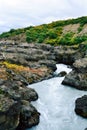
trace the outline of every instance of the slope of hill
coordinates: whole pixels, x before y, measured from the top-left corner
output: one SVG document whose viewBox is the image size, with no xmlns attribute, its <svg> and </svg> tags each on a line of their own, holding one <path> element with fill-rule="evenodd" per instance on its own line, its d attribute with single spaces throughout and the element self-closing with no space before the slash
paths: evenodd
<svg viewBox="0 0 87 130">
<path fill-rule="evenodd" d="M 9 40 L 13 40 L 21 42 L 23 42 L 27 41 L 29 43 L 44 43 L 54 45 L 72 45 L 79 44 L 83 42 L 86 42 L 87 40 L 87 16 L 83 17 L 82 17 L 75 19 L 62 20 L 50 23 L 51 24 L 45 24 L 37 26 L 31 26 L 26 28 L 18 29 L 12 29 L 8 32 L 2 33 L 0 36 L 0 40 L 4 39 L 7 40 L 7 39 Z"/>
</svg>

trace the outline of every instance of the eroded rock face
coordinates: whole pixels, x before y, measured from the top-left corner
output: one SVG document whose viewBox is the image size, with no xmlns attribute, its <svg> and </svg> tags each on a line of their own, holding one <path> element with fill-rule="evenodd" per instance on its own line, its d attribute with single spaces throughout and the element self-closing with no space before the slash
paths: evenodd
<svg viewBox="0 0 87 130">
<path fill-rule="evenodd" d="M 25 130 L 25 128 L 29 128 L 38 124 L 39 122 L 39 117 L 40 113 L 36 111 L 38 110 L 34 109 L 36 108 L 32 106 L 29 102 L 23 100 L 21 101 L 22 105 L 22 108 L 20 114 L 20 122 L 16 130 Z"/>
<path fill-rule="evenodd" d="M 69 85 L 78 89 L 83 90 L 87 90 L 87 70 L 86 72 L 87 64 L 87 58 L 83 58 L 79 60 L 76 60 L 74 64 L 73 63 L 74 68 L 73 68 L 72 72 L 71 72 L 67 75 L 65 77 L 62 83 L 62 84 Z"/>
<path fill-rule="evenodd" d="M 76 49 L 72 47 L 54 47 L 49 45 L 43 44 L 34 44 L 22 43 L 3 41 L 4 42 L 0 42 L 0 104 L 0 130 L 13 130 L 17 129 L 24 130 L 28 127 L 31 127 L 39 123 L 39 119 L 40 113 L 29 103 L 38 99 L 38 94 L 33 89 L 25 87 L 29 84 L 41 81 L 42 80 L 47 79 L 52 77 L 54 72 L 57 68 L 56 67 L 56 63 L 72 64 L 75 60 L 81 58 L 83 55 L 79 52 L 78 48 Z M 74 76 L 71 72 L 70 77 L 72 85 L 75 80 L 76 77 L 77 77 L 78 80 L 78 76 L 75 77 Z M 82 75 L 83 79 L 81 78 L 79 77 L 80 80 L 79 83 L 82 79 L 82 83 L 84 78 Z M 68 74 L 66 78 L 68 82 Z M 78 87 L 78 81 L 77 83 L 76 87 L 77 85 Z M 86 87 L 86 82 L 85 85 Z"/>
<path fill-rule="evenodd" d="M 87 78 L 86 77 L 87 73 L 86 75 L 81 73 L 78 73 L 74 71 L 71 72 L 65 76 L 64 80 L 63 80 L 62 84 L 72 86 L 70 87 L 74 87 L 80 90 L 87 90 Z"/>
<path fill-rule="evenodd" d="M 28 88 L 20 84 L 20 86 L 16 81 L 14 82 L 15 81 L 11 82 L 13 81 L 8 81 L 8 84 L 7 81 L 3 82 L 6 83 L 0 86 L 0 130 L 15 130 L 19 125 L 21 121 L 21 119 L 24 126 L 25 126 L 24 129 L 28 127 L 32 127 L 33 125 L 37 125 L 39 122 L 39 117 L 40 115 L 36 109 L 28 102 L 33 101 L 34 101 L 38 99 L 38 95 L 35 91 L 34 89 Z M 28 109 L 27 117 L 26 117 L 26 113 Z M 22 118 L 23 117 L 24 117 L 26 118 Z M 30 123 L 31 125 L 28 124 Z M 12 86 L 11 84 L 12 82 Z M 25 120 L 26 119 L 26 122 Z"/>
<path fill-rule="evenodd" d="M 23 78 L 23 76 L 19 75 L 19 71 L 17 75 L 16 76 L 16 72 L 12 69 L 14 68 L 10 69 L 10 68 L 8 69 L 4 63 L 3 65 L 3 60 L 0 65 L 0 130 L 15 130 L 19 125 L 21 117 L 20 115 L 22 108 L 23 110 L 23 104 L 22 106 L 21 100 L 27 101 L 29 103 L 30 101 L 34 101 L 38 99 L 38 95 L 35 91 L 34 89 L 28 88 L 25 86 L 29 84 L 28 83 L 27 79 Z M 40 116 L 37 111 L 36 109 L 35 114 L 38 115 L 38 119 L 37 116 L 35 116 L 31 115 L 31 120 L 36 119 L 31 123 L 32 125 L 32 126 L 36 124 L 36 121 L 39 122 L 39 116 Z M 31 108 L 33 112 L 33 107 L 31 107 Z M 27 116 L 27 120 L 29 120 L 29 119 L 30 117 L 28 118 Z M 22 122 L 24 121 L 25 123 L 25 120 L 22 120 Z M 29 112 L 31 113 L 31 109 Z M 29 121 L 28 121 L 28 125 L 29 123 Z M 12 65 L 11 63 L 10 65 Z"/>
<path fill-rule="evenodd" d="M 75 103 L 75 110 L 76 114 L 77 114 L 83 117 L 87 118 L 87 95 L 86 95 L 82 96 L 82 97 L 77 99 Z"/>
<path fill-rule="evenodd" d="M 69 47 L 65 46 L 59 46 L 54 49 L 56 50 L 54 50 L 57 63 L 63 63 L 68 65 L 72 65 L 75 61 L 76 60 L 82 58 L 84 54 L 80 52 L 82 51 L 79 50 L 79 46 L 78 48 L 76 48 L 72 46 Z"/>
<path fill-rule="evenodd" d="M 54 49 L 55 48 L 49 45 L 41 44 L 43 45 L 35 44 L 30 44 L 26 43 L 16 44 L 14 41 L 14 45 L 10 43 L 6 43 L 5 41 L 5 44 L 0 44 L 0 57 L 1 61 L 6 61 L 3 64 L 8 68 L 8 72 L 9 70 L 11 74 L 12 73 L 15 78 L 19 78 L 18 77 L 25 81 L 29 83 L 32 83 L 40 81 L 46 78 L 50 78 L 55 70 L 57 69 L 56 66 L 55 55 L 53 51 Z M 17 69 L 20 68 L 22 69 Z"/>
<path fill-rule="evenodd" d="M 83 59 L 76 60 L 74 64 L 73 65 L 75 70 L 76 68 L 76 71 L 82 73 L 86 73 L 87 71 L 87 58 L 81 58 Z"/>
<path fill-rule="evenodd" d="M 0 94 L 0 130 L 15 130 L 19 123 L 20 115 L 20 111 L 21 107 L 20 103 L 15 101 L 11 99 L 5 95 L 4 94 Z"/>
<path fill-rule="evenodd" d="M 30 44 L 30 45 L 26 43 L 22 44 L 14 44 L 6 42 L 3 44 L 2 42 L 0 45 L 0 130 L 14 130 L 16 129 L 25 130 L 25 128 L 29 128 L 33 126 L 38 124 L 39 122 L 40 113 L 29 103 L 32 101 L 34 101 L 38 99 L 38 95 L 35 91 L 34 89 L 29 88 L 25 87 L 30 83 L 38 82 L 39 81 L 52 77 L 53 72 L 56 70 L 56 67 L 55 57 L 53 53 L 51 54 L 49 50 L 54 48 L 48 45 L 47 46 L 43 45 L 39 46 L 39 45 Z M 51 57 L 52 55 L 52 59 Z"/>
</svg>

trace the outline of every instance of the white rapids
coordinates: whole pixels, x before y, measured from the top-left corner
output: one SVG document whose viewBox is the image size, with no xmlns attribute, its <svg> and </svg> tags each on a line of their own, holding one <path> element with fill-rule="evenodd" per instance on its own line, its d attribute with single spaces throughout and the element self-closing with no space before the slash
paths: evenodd
<svg viewBox="0 0 87 130">
<path fill-rule="evenodd" d="M 61 82 L 63 81 L 64 77 L 57 77 L 37 83 L 30 85 L 29 86 L 29 87 L 34 88 L 37 92 L 39 96 L 39 98 L 36 102 L 32 102 L 32 103 L 37 109 L 41 114 L 40 118 L 40 122 L 39 125 L 36 126 L 28 129 L 26 130 L 85 130 L 83 129 L 87 128 L 87 119 L 85 119 L 81 117 L 76 115 L 74 111 L 75 105 L 75 101 L 77 98 L 82 96 L 87 93 L 86 91 L 82 91 L 75 89 L 71 87 L 62 85 Z M 57 67 L 57 71 L 54 73 L 58 73 L 62 71 L 66 71 L 68 73 L 72 70 L 66 66 L 67 65 L 59 64 L 58 64 Z"/>
</svg>

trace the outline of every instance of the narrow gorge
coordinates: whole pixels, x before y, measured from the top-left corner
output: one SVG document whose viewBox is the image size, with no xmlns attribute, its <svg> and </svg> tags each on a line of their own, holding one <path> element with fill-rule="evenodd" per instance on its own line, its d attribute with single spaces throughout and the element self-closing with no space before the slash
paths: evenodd
<svg viewBox="0 0 87 130">
<path fill-rule="evenodd" d="M 60 119 L 60 125 L 56 126 L 55 123 L 58 123 L 54 121 L 54 125 L 55 127 L 52 126 L 50 127 L 50 120 L 48 119 L 49 116 L 50 116 L 50 114 L 53 114 L 53 116 L 55 116 L 56 120 L 58 115 L 56 115 L 57 113 L 60 113 L 60 117 L 58 118 L 59 119 L 61 116 L 62 113 L 64 114 L 61 110 L 62 110 L 60 106 L 62 107 L 61 104 L 56 106 L 56 102 L 58 100 L 65 102 L 65 100 L 61 99 L 61 96 L 64 96 L 64 99 L 66 94 L 69 94 L 71 100 L 68 100 L 69 97 L 66 97 L 66 101 L 71 101 L 67 103 L 65 103 L 65 109 L 67 109 L 67 112 L 72 112 L 72 110 L 70 111 L 71 107 L 73 108 L 72 104 L 74 104 L 75 100 L 80 97 L 79 96 L 83 96 L 82 98 L 76 100 L 75 112 L 78 114 L 84 117 L 87 117 L 87 114 L 86 114 L 86 99 L 87 99 L 87 96 L 84 97 L 83 95 L 87 93 L 82 91 L 81 90 L 87 90 L 87 88 L 86 88 L 86 72 L 85 70 L 87 66 L 87 64 L 86 64 L 86 50 L 85 50 L 85 45 L 84 44 L 80 44 L 79 46 L 56 46 L 56 47 L 50 45 L 46 45 L 46 44 L 29 44 L 29 43 L 18 43 L 11 41 L 6 40 L 6 41 L 0 41 L 0 130 L 25 130 L 26 128 L 29 128 L 38 124 L 38 123 L 40 123 L 40 116 L 41 118 L 41 119 L 43 114 L 45 114 L 44 116 L 46 116 L 46 121 L 47 119 L 49 120 L 48 126 L 47 126 L 48 128 L 46 128 L 47 130 L 49 130 L 50 128 L 56 129 L 60 127 L 60 130 L 64 130 L 67 129 L 68 130 L 71 126 L 69 128 L 67 123 L 67 126 L 65 127 L 65 129 L 63 128 L 63 125 L 60 127 L 62 119 Z M 39 111 L 39 108 L 37 107 L 37 105 L 31 105 L 32 104 L 31 101 L 36 101 L 38 99 L 38 101 L 35 104 L 38 102 L 43 107 L 46 107 L 42 105 L 45 105 L 40 101 L 41 99 L 39 97 L 40 96 L 40 93 L 38 91 L 37 92 L 35 90 L 39 89 L 40 91 L 43 91 L 41 93 L 45 95 L 46 92 L 45 91 L 51 92 L 50 95 L 48 95 L 49 97 L 46 96 L 45 97 L 43 96 L 48 102 L 46 102 L 50 106 L 47 108 L 52 107 L 53 109 L 50 109 L 49 112 L 48 112 L 48 109 L 46 112 L 48 113 L 48 118 L 46 113 L 43 113 L 44 112 L 44 110 L 41 111 Z M 59 64 L 62 63 L 71 66 L 72 70 L 70 73 L 67 73 L 68 72 L 60 73 L 59 75 L 53 73 L 57 70 L 56 64 Z M 63 85 L 61 86 L 61 81 L 64 85 L 69 85 L 78 89 L 80 89 L 80 90 L 74 90 L 74 91 L 71 88 L 63 86 Z M 66 75 L 63 81 L 62 81 L 62 78 L 56 78 L 57 76 L 62 76 L 66 74 Z M 37 87 L 33 89 L 33 87 L 32 87 L 34 84 L 33 83 L 40 82 L 38 84 L 36 84 Z M 57 91 L 60 93 L 60 98 L 56 95 L 57 97 L 55 97 L 55 95 Z M 85 129 L 86 125 L 85 125 L 85 120 L 83 119 L 84 121 L 82 121 L 84 125 L 83 125 L 84 127 L 82 127 L 83 130 Z M 67 118 L 63 118 L 64 121 L 67 122 L 70 121 L 67 118 L 69 118 L 68 116 Z M 40 129 L 38 128 L 39 126 L 37 126 L 37 129 L 42 130 L 45 129 L 44 127 L 42 128 L 42 125 Z M 40 83 L 44 83 L 40 85 L 42 87 L 42 89 L 37 88 L 38 88 Z M 67 106 L 71 102 L 71 107 L 68 109 Z M 53 101 L 51 99 L 53 94 L 55 99 Z M 49 89 L 49 87 L 45 88 L 46 87 L 46 82 L 48 85 L 47 86 L 50 86 L 51 88 Z M 82 100 L 83 100 L 83 104 L 82 105 L 79 105 Z M 54 108 L 58 110 L 53 113 Z M 62 71 L 62 68 L 59 68 L 60 69 L 60 72 Z M 75 128 L 72 126 L 71 130 Z M 71 91 L 72 94 L 71 95 L 69 91 Z M 55 119 L 51 119 L 52 121 L 55 120 Z M 52 81 L 52 86 L 51 86 L 51 81 Z M 60 89 L 64 89 L 64 90 L 62 90 L 60 91 Z M 31 129 L 36 129 L 36 127 Z M 51 101 L 52 101 L 53 104 L 51 104 Z M 58 107 L 60 107 L 60 111 Z M 46 110 L 45 108 L 41 108 Z M 75 118 L 77 118 L 75 114 Z M 80 118 L 78 119 L 78 123 Z M 64 71 L 67 71 L 64 69 Z M 43 80 L 46 80 L 46 81 L 43 81 Z M 57 83 L 57 80 L 58 80 L 58 83 Z M 50 84 L 49 84 L 49 81 L 50 81 Z M 30 85 L 30 84 L 33 84 L 33 85 Z M 73 113 L 74 113 L 74 110 L 73 110 Z M 65 114 L 66 114 L 66 111 L 65 111 Z M 72 95 L 75 94 L 74 96 Z M 49 79 L 48 81 L 47 79 Z M 57 86 L 57 84 L 59 85 Z M 29 87 L 27 87 L 29 85 Z M 30 87 L 32 87 L 31 89 Z M 58 88 L 59 90 L 57 90 Z M 56 92 L 54 92 L 55 90 Z M 50 110 L 52 110 L 51 112 Z M 57 112 L 56 114 L 55 112 Z M 71 114 L 71 116 L 73 115 Z M 62 64 L 61 67 L 62 67 Z M 78 128 L 79 128 L 79 125 Z M 62 93 L 63 92 L 63 94 Z M 73 96 L 73 98 L 72 97 Z M 37 108 L 37 110 L 36 109 Z M 49 113 L 50 112 L 50 114 Z M 44 121 L 43 122 L 44 123 Z"/>
</svg>

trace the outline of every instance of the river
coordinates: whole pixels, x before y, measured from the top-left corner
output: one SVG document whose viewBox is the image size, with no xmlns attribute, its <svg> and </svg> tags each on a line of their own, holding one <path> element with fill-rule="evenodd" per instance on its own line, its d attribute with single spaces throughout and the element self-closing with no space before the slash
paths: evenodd
<svg viewBox="0 0 87 130">
<path fill-rule="evenodd" d="M 39 99 L 35 102 L 32 103 L 37 109 L 41 114 L 40 118 L 40 122 L 39 125 L 26 130 L 84 130 L 87 126 L 87 119 L 85 119 L 81 117 L 76 115 L 74 111 L 75 105 L 75 100 L 79 97 L 84 96 L 82 95 L 87 94 L 87 92 L 83 91 L 77 90 L 68 86 L 65 86 L 60 83 L 63 81 L 64 77 L 57 77 L 37 83 L 30 85 L 29 86 L 29 87 L 34 88 L 37 92 L 39 96 Z M 66 66 L 67 65 L 59 64 L 58 64 L 56 73 L 59 73 L 61 71 L 66 71 L 68 73 L 72 70 Z"/>
</svg>

